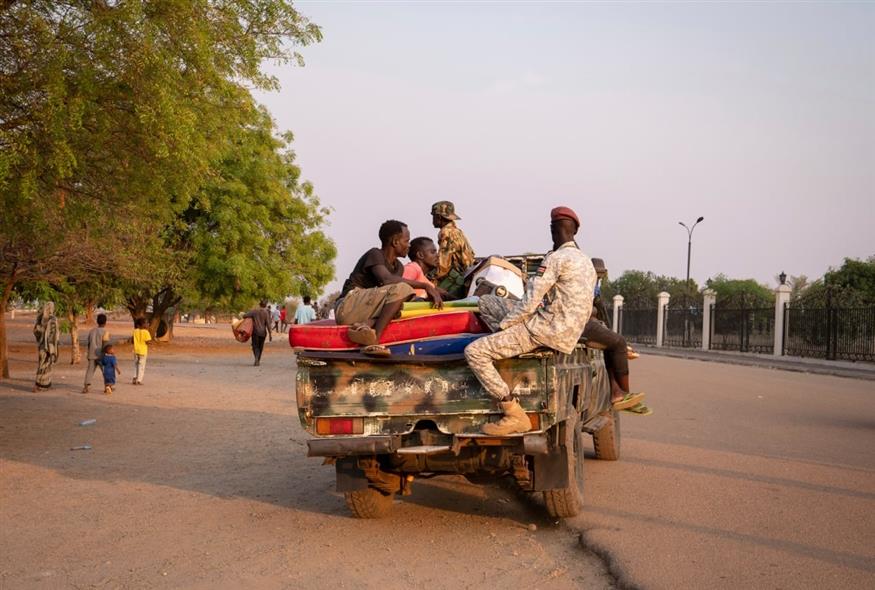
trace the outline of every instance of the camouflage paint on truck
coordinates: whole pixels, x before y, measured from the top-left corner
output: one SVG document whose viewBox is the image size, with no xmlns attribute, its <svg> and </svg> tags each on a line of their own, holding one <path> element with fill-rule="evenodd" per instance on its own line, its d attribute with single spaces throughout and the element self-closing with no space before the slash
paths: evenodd
<svg viewBox="0 0 875 590">
<path fill-rule="evenodd" d="M 356 354 L 330 355 L 312 352 L 298 354 L 297 403 L 302 426 L 316 436 L 315 419 L 322 417 L 360 417 L 364 419 L 364 432 L 359 436 L 407 434 L 422 420 L 431 420 L 443 434 L 478 434 L 483 424 L 498 414 L 494 399 L 484 390 L 461 356 L 435 358 L 419 361 L 412 359 L 402 362 L 383 362 Z M 595 364 L 601 362 L 601 351 L 589 351 L 579 345 L 571 354 L 545 350 L 498 362 L 497 368 L 527 413 L 536 414 L 537 431 L 543 431 L 564 418 L 569 397 L 581 392 L 602 391 L 601 384 L 593 383 Z M 598 399 L 575 399 L 578 410 L 597 407 Z"/>
</svg>

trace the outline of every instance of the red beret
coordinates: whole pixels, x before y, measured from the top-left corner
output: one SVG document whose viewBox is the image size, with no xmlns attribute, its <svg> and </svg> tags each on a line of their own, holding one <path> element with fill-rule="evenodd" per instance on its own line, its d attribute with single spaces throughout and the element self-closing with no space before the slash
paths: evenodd
<svg viewBox="0 0 875 590">
<path fill-rule="evenodd" d="M 562 219 L 567 219 L 571 220 L 575 223 L 578 228 L 580 227 L 580 222 L 575 212 L 570 208 L 563 206 L 562 206 L 551 209 L 551 221 L 556 221 Z"/>
</svg>

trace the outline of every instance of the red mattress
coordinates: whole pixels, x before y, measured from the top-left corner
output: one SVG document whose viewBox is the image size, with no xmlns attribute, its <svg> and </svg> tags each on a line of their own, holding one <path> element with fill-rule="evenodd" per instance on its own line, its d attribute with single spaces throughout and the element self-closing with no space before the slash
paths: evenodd
<svg viewBox="0 0 875 590">
<path fill-rule="evenodd" d="M 478 315 L 469 311 L 458 311 L 391 321 L 380 338 L 380 344 L 395 344 L 448 335 L 488 333 L 489 329 L 480 319 Z M 348 325 L 338 325 L 332 320 L 324 320 L 302 325 L 291 325 L 289 333 L 289 342 L 292 347 L 314 350 L 352 350 L 362 347 L 347 338 Z"/>
</svg>

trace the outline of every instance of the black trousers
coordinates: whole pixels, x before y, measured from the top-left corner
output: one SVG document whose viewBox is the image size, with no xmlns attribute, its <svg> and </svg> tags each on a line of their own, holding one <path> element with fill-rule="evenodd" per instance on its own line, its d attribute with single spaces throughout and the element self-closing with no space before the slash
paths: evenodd
<svg viewBox="0 0 875 590">
<path fill-rule="evenodd" d="M 260 336 L 253 333 L 251 337 L 251 344 L 254 356 L 256 362 L 260 362 L 266 338 L 266 335 L 262 335 Z"/>
<path fill-rule="evenodd" d="M 583 333 L 583 337 L 587 340 L 599 343 L 607 347 L 605 354 L 606 365 L 612 371 L 614 375 L 627 375 L 629 371 L 627 353 L 627 345 L 625 340 L 622 336 L 611 330 L 601 321 L 596 319 L 591 318 L 585 326 Z"/>
</svg>

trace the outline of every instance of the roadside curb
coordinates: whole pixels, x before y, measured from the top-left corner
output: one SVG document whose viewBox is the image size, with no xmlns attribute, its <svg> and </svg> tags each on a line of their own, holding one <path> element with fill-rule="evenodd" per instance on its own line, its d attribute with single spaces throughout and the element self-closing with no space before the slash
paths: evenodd
<svg viewBox="0 0 875 590">
<path fill-rule="evenodd" d="M 660 348 L 638 345 L 634 348 L 642 354 L 739 365 L 834 376 L 855 379 L 875 381 L 875 364 L 834 361 L 796 357 L 775 357 L 767 355 L 756 355 L 740 353 L 711 351 L 703 351 L 672 348 Z"/>
</svg>

